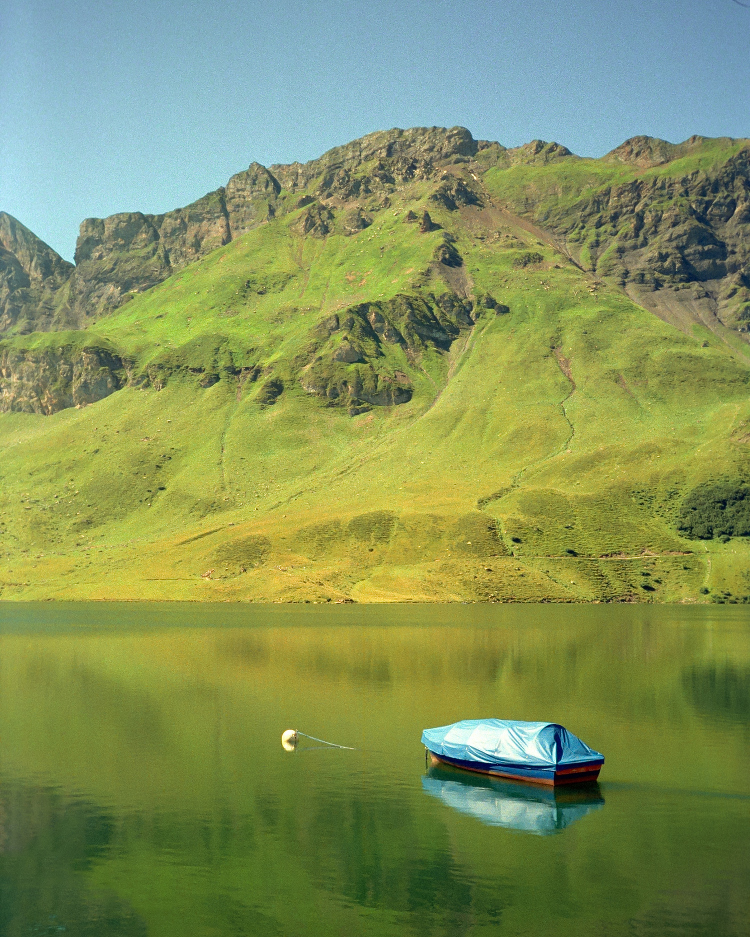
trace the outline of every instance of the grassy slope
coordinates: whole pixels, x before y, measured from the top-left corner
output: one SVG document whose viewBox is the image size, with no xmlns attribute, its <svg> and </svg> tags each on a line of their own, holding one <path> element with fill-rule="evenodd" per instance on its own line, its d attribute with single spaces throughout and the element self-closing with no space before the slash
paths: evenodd
<svg viewBox="0 0 750 937">
<path fill-rule="evenodd" d="M 129 387 L 89 407 L 45 417 L 11 413 L 0 416 L 0 508 L 5 556 L 0 581 L 2 598 L 140 598 L 293 600 L 622 599 L 695 600 L 701 587 L 749 594 L 745 542 L 708 545 L 678 538 L 673 519 L 683 493 L 710 476 L 744 474 L 747 463 L 741 428 L 749 417 L 747 366 L 714 336 L 687 337 L 589 277 L 506 215 L 486 208 L 447 212 L 425 202 L 426 184 L 416 184 L 355 237 L 302 238 L 293 232 L 299 212 L 257 229 L 140 296 L 71 341 L 106 341 L 144 370 L 157 365 L 173 370 L 162 390 Z M 408 372 L 416 391 L 411 403 L 351 417 L 302 391 L 293 366 L 319 318 L 363 300 L 388 299 L 399 292 L 446 290 L 430 261 L 445 232 L 419 233 L 417 225 L 403 223 L 404 210 L 425 208 L 457 238 L 464 287 L 489 292 L 512 309 L 509 315 L 486 314 L 443 355 L 432 353 L 410 362 L 398 348 L 388 351 L 390 365 Z M 560 165 L 489 170 L 487 188 L 502 197 L 501 187 L 548 186 L 552 197 L 580 191 L 585 174 L 593 186 L 634 175 L 629 167 L 570 159 Z M 282 375 L 287 389 L 272 408 L 257 403 L 263 380 L 241 385 L 226 364 Z M 216 371 L 221 381 L 205 389 L 185 365 Z M 521 268 L 513 262 L 529 250 L 542 253 L 545 262 Z M 16 340 L 28 346 L 62 339 L 46 333 Z"/>
</svg>

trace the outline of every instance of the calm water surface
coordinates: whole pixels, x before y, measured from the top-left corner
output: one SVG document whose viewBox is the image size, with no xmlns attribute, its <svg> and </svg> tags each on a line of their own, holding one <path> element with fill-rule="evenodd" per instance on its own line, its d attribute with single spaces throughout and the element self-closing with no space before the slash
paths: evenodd
<svg viewBox="0 0 750 937">
<path fill-rule="evenodd" d="M 49 604 L 0 606 L 0 935 L 213 935 L 555 935 L 708 935 L 750 935 L 750 615 L 740 607 L 327 607 Z M 560 795 L 424 767 L 422 728 L 486 716 L 560 722 L 607 757 L 597 788 Z M 331 750 L 310 742 L 291 755 L 281 750 L 280 733 L 289 726 L 359 750 Z"/>
</svg>

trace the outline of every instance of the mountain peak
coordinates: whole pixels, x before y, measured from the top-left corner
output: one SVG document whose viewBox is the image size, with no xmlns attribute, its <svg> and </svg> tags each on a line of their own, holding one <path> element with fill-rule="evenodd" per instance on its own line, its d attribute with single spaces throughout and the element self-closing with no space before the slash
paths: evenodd
<svg viewBox="0 0 750 937">
<path fill-rule="evenodd" d="M 343 145 L 332 148 L 317 159 L 305 163 L 277 164 L 269 168 L 284 187 L 293 191 L 305 187 L 317 176 L 339 170 L 351 171 L 366 163 L 374 162 L 382 164 L 382 169 L 400 179 L 407 179 L 428 171 L 438 163 L 461 161 L 472 158 L 481 150 L 491 145 L 486 141 L 475 140 L 469 130 L 463 127 L 417 127 L 408 129 L 393 128 L 386 131 L 377 131 Z"/>
<path fill-rule="evenodd" d="M 72 269 L 73 265 L 66 261 L 22 223 L 8 213 L 0 211 L 0 248 L 15 256 L 31 279 L 41 280 L 56 273 Z"/>
<path fill-rule="evenodd" d="M 622 144 L 605 155 L 603 159 L 607 161 L 620 162 L 631 165 L 647 168 L 669 162 L 676 158 L 680 150 L 680 146 L 661 139 L 643 135 L 638 135 L 626 140 Z"/>
<path fill-rule="evenodd" d="M 14 217 L 5 212 L 0 212 L 0 333 L 14 327 L 22 331 L 49 328 L 49 310 L 54 304 L 54 297 L 60 290 L 75 268 Z"/>
<path fill-rule="evenodd" d="M 556 142 L 549 142 L 539 139 L 535 139 L 528 143 L 511 149 L 507 151 L 512 163 L 535 164 L 546 164 L 563 158 L 575 155 L 566 147 Z"/>
<path fill-rule="evenodd" d="M 480 146 L 467 128 L 457 126 L 452 128 L 434 127 L 416 127 L 407 129 L 395 128 L 385 131 L 376 131 L 343 145 L 332 148 L 316 159 L 303 165 L 331 164 L 358 160 L 364 162 L 373 159 L 389 159 L 399 155 L 430 153 L 434 157 L 439 159 L 454 156 L 474 156 Z"/>
</svg>

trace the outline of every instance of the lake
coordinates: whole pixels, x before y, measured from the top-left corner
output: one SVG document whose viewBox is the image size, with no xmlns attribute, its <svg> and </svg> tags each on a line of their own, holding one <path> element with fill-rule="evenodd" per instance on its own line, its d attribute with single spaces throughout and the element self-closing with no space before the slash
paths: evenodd
<svg viewBox="0 0 750 937">
<path fill-rule="evenodd" d="M 483 935 L 609 937 L 750 935 L 750 614 L 742 606 L 294 606 L 46 603 L 0 605 L 0 936 L 8 935 L 206 935 Z M 488 716 L 560 722 L 607 758 L 596 787 L 560 793 L 425 766 L 422 728 Z M 357 750 L 334 749 L 303 738 L 296 752 L 284 752 L 279 739 L 287 727 Z"/>
</svg>

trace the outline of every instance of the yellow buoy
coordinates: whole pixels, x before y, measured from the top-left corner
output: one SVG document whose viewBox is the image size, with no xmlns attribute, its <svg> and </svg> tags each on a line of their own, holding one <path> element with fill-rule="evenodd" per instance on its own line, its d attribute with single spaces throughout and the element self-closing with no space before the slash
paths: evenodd
<svg viewBox="0 0 750 937">
<path fill-rule="evenodd" d="M 297 748 L 298 738 L 297 730 L 291 729 L 287 729 L 282 733 L 281 740 L 282 745 L 285 751 L 292 752 Z"/>
</svg>

